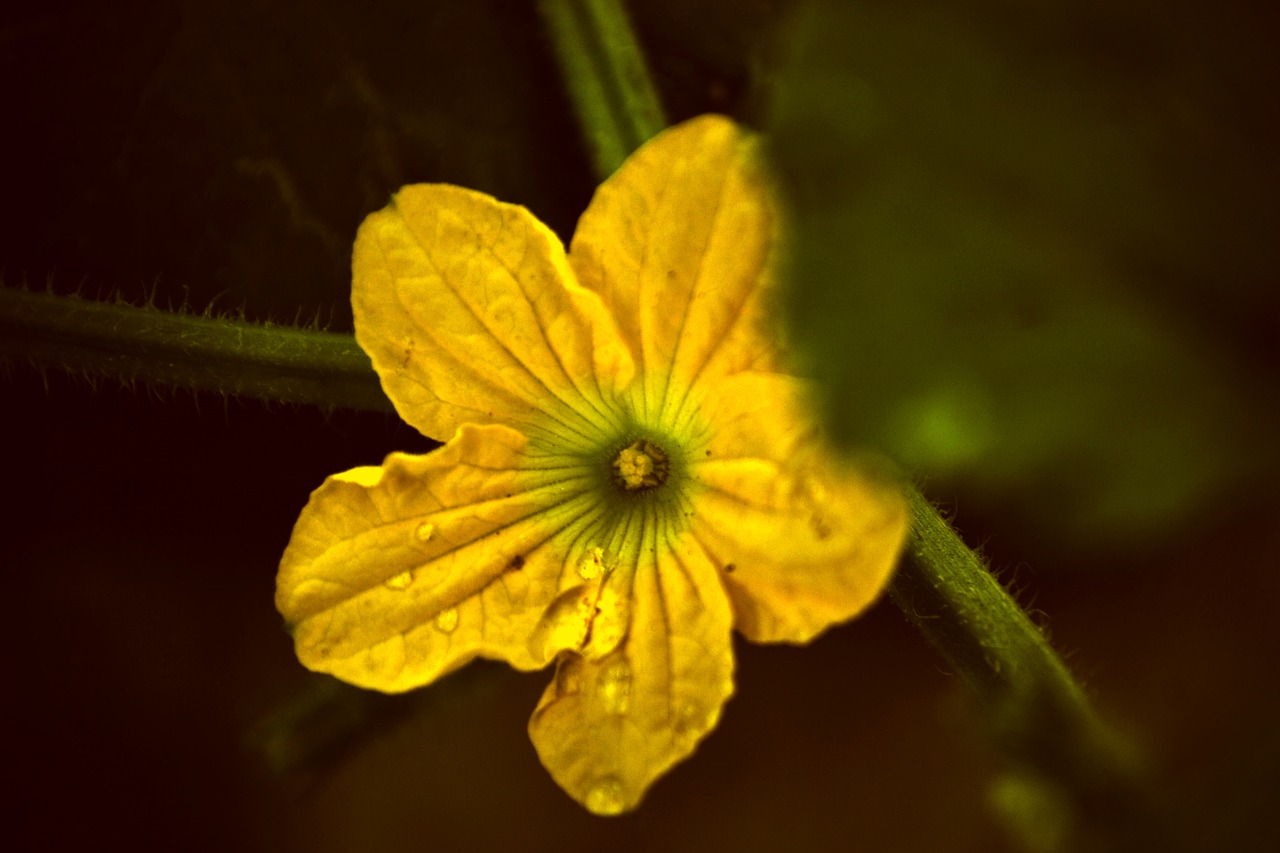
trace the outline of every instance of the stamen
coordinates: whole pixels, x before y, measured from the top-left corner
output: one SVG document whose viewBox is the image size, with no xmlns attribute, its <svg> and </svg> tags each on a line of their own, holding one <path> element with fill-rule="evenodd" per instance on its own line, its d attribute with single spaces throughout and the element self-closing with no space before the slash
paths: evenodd
<svg viewBox="0 0 1280 853">
<path fill-rule="evenodd" d="M 667 454 L 652 442 L 646 439 L 638 439 L 620 452 L 612 464 L 614 483 L 629 491 L 656 488 L 667 481 L 669 465 Z"/>
</svg>

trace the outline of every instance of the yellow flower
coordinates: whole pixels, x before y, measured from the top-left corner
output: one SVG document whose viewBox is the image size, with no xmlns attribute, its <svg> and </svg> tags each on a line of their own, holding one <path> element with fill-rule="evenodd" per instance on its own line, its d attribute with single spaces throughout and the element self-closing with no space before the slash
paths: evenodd
<svg viewBox="0 0 1280 853">
<path fill-rule="evenodd" d="M 883 588 L 902 543 L 907 515 L 897 486 L 851 469 L 821 445 L 799 380 L 780 372 L 771 294 L 777 218 L 755 139 L 726 119 L 709 115 L 672 128 L 642 147 L 600 188 L 582 217 L 567 255 L 555 235 L 523 208 L 448 185 L 411 185 L 361 225 L 354 249 L 353 303 L 357 336 L 401 416 L 425 435 L 449 441 L 423 457 L 393 452 L 380 467 L 362 467 L 332 476 L 310 496 L 281 562 L 276 599 L 304 665 L 361 686 L 394 693 L 426 685 L 477 656 L 501 659 L 524 671 L 556 663 L 556 672 L 530 722 L 530 736 L 543 763 L 568 794 L 599 815 L 634 809 L 651 782 L 688 755 L 715 724 L 733 689 L 732 628 L 754 641 L 802 643 L 864 609 Z"/>
</svg>

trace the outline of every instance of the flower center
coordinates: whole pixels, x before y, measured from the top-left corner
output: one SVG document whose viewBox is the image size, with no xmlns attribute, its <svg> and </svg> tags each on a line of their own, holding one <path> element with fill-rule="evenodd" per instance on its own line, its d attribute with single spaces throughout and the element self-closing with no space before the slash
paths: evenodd
<svg viewBox="0 0 1280 853">
<path fill-rule="evenodd" d="M 667 454 L 654 443 L 646 439 L 639 439 L 620 451 L 612 464 L 612 473 L 615 484 L 628 491 L 634 491 L 656 488 L 667 481 L 669 470 L 669 462 Z"/>
</svg>

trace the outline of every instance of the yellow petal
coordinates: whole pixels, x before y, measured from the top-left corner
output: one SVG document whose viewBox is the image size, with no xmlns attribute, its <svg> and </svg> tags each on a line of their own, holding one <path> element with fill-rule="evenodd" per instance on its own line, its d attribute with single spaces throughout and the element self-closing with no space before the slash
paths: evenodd
<svg viewBox="0 0 1280 853">
<path fill-rule="evenodd" d="M 583 571 L 584 564 L 597 560 L 603 548 L 592 544 L 598 540 L 590 538 L 593 534 L 604 533 L 608 526 L 601 525 L 593 528 L 585 528 L 566 554 L 565 566 L 576 566 L 577 578 L 566 575 L 566 582 L 572 583 L 580 578 L 586 580 L 568 587 L 548 606 L 530 640 L 530 653 L 535 659 L 552 660 L 559 651 L 571 650 L 595 661 L 613 652 L 625 637 L 630 615 L 630 571 L 615 573 L 607 566 L 593 574 Z"/>
<path fill-rule="evenodd" d="M 564 645 L 530 646 L 529 639 L 566 576 L 577 576 L 566 569 L 563 537 L 571 538 L 597 516 L 579 485 L 562 470 L 537 469 L 524 436 L 505 426 L 463 427 L 449 443 L 424 457 L 392 453 L 381 467 L 358 468 L 329 478 L 312 496 L 297 523 L 278 572 L 276 605 L 291 628 L 300 660 L 311 669 L 329 673 L 357 685 L 392 692 L 419 687 L 479 655 L 504 659 L 523 670 L 544 666 Z"/>
<path fill-rule="evenodd" d="M 828 627 L 856 615 L 875 599 L 888 581 L 904 541 L 907 523 L 906 505 L 899 484 L 866 466 L 860 470 L 824 446 L 814 428 L 799 380 L 777 374 L 744 373 L 720 382 L 703 397 L 700 405 L 716 414 L 716 429 L 704 455 L 694 462 L 693 477 L 701 489 L 695 499 L 693 534 L 720 567 L 733 605 L 736 627 L 749 639 L 759 642 L 806 642 Z"/>
<path fill-rule="evenodd" d="M 403 418 L 429 437 L 446 438 L 462 423 L 503 423 L 530 431 L 551 426 L 572 440 L 585 432 L 594 437 L 596 425 L 613 417 L 601 400 L 629 383 L 634 367 L 597 295 L 578 286 L 557 237 L 524 208 L 499 202 L 485 194 L 447 185 L 416 185 L 402 188 L 390 206 L 367 217 L 357 235 L 353 259 L 353 304 L 357 342 L 370 356 L 386 392 Z"/>
<path fill-rule="evenodd" d="M 580 221 L 571 244 L 570 261 L 583 285 L 600 293 L 641 366 L 643 384 L 636 407 L 641 418 L 653 423 L 675 423 L 688 388 L 743 369 L 772 370 L 776 336 L 765 299 L 772 289 L 769 258 L 775 239 L 776 215 L 755 138 L 721 116 L 703 116 L 663 132 L 641 147 L 597 192 Z"/>
<path fill-rule="evenodd" d="M 616 570 L 628 574 L 630 619 L 624 642 L 602 657 L 565 653 L 531 720 L 530 735 L 545 767 L 569 794 L 596 814 L 618 814 L 635 808 L 649 786 L 677 762 L 688 756 L 718 721 L 722 706 L 732 693 L 731 612 L 713 566 L 688 536 L 673 538 L 655 522 L 647 528 L 638 566 Z"/>
</svg>

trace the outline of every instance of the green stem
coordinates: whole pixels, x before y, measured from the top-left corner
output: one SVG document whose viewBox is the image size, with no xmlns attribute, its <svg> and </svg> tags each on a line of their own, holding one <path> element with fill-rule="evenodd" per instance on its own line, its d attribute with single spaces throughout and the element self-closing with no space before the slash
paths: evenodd
<svg viewBox="0 0 1280 853">
<path fill-rule="evenodd" d="M 127 385 L 136 381 L 261 399 L 376 411 L 392 411 L 368 359 L 349 335 L 253 323 L 40 293 L 0 288 L 0 359 L 26 361 L 39 370 L 60 369 L 75 374 L 112 377 Z"/>
<path fill-rule="evenodd" d="M 984 564 L 919 491 L 910 490 L 911 531 L 906 552 L 890 588 L 890 597 L 986 706 L 992 736 L 1013 765 L 1017 788 L 1004 788 L 1006 815 L 1033 849 L 1148 850 L 1155 824 L 1135 767 L 1124 744 L 1098 719 L 1085 695 L 1038 628 L 986 568 Z"/>
<path fill-rule="evenodd" d="M 1058 657 L 1051 650 L 1039 630 L 932 505 L 914 488 L 910 496 L 912 530 L 907 552 L 889 594 L 907 616 L 934 643 L 960 677 L 981 696 L 998 701 L 1011 696 L 1027 698 L 1047 691 L 1056 701 L 1084 709 L 1086 700 Z"/>
<path fill-rule="evenodd" d="M 649 75 L 646 61 L 622 4 L 616 0 L 541 0 L 539 8 L 552 39 L 564 80 L 574 106 L 598 177 L 602 180 L 612 174 L 629 154 L 665 127 L 667 123 L 659 98 Z"/>
</svg>

